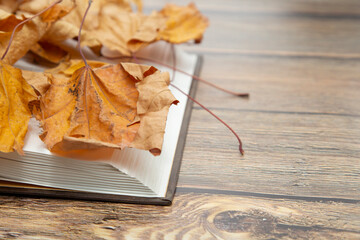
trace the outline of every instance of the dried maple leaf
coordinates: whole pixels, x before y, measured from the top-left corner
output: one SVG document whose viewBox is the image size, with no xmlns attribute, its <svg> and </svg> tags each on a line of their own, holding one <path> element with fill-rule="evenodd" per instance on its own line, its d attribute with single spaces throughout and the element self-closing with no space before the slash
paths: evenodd
<svg viewBox="0 0 360 240">
<path fill-rule="evenodd" d="M 33 19 L 22 26 L 18 28 L 12 40 L 12 46 L 3 61 L 10 64 L 14 63 L 19 59 L 25 55 L 42 37 L 47 31 L 53 23 L 66 14 L 69 10 L 68 8 L 57 6 L 53 6 L 52 8 L 44 12 L 41 16 L 41 18 L 37 18 Z M 10 40 L 12 31 L 13 31 L 14 27 L 24 19 L 20 19 L 14 15 L 6 13 L 4 13 L 1 9 L 0 14 L 0 53 L 2 54 L 5 52 Z M 28 13 L 22 12 L 17 12 L 18 15 L 25 16 L 33 16 Z"/>
<path fill-rule="evenodd" d="M 51 27 L 41 40 L 43 42 L 49 42 L 54 44 L 58 44 L 66 39 L 70 39 L 77 37 L 82 19 L 85 11 L 88 5 L 88 0 L 65 0 L 57 7 L 63 6 L 68 7 L 74 7 L 71 12 L 51 26 Z M 95 49 L 99 48 L 102 44 L 94 33 L 94 31 L 103 25 L 102 20 L 104 13 L 102 12 L 105 7 L 114 9 L 118 12 L 132 12 L 131 8 L 130 1 L 122 0 L 98 0 L 93 2 L 92 6 L 88 13 L 88 18 L 91 18 L 91 21 L 86 21 L 83 27 L 81 36 L 82 40 L 82 45 L 85 45 Z M 35 13 L 42 9 L 52 1 L 49 0 L 32 0 L 34 1 L 22 3 L 19 8 L 23 11 Z M 142 9 L 142 2 L 138 0 L 134 3 L 138 6 L 138 9 Z M 57 9 L 53 9 L 54 12 Z"/>
<path fill-rule="evenodd" d="M 93 35 L 108 49 L 128 56 L 153 42 L 160 40 L 164 40 L 173 43 L 182 43 L 191 40 L 195 40 L 195 42 L 200 42 L 203 34 L 208 25 L 208 19 L 201 14 L 194 4 L 190 4 L 186 7 L 182 7 L 171 4 L 167 4 L 164 9 L 159 12 L 154 12 L 148 16 L 139 13 L 135 13 L 124 11 L 118 11 L 115 7 L 109 8 L 105 6 L 101 9 L 102 13 L 99 17 L 102 24 L 99 27 L 92 30 Z"/>
<path fill-rule="evenodd" d="M 103 1 L 98 1 L 89 11 L 89 17 L 93 21 L 85 21 L 82 32 L 82 45 L 86 45 L 93 49 L 98 49 L 102 46 L 106 46 L 112 50 L 117 51 L 124 55 L 131 55 L 131 51 L 138 50 L 137 46 L 130 50 L 126 43 L 132 38 L 142 40 L 142 42 L 147 43 L 153 42 L 157 36 L 157 32 L 160 26 L 165 26 L 165 22 L 162 17 L 156 15 L 146 16 L 140 13 L 133 13 L 131 8 L 130 1 L 121 0 Z M 62 21 L 54 25 L 54 28 L 61 24 L 65 25 L 64 21 L 73 26 L 66 27 L 70 30 L 75 25 L 77 29 L 80 25 L 83 13 L 87 5 L 87 1 L 79 1 L 78 7 Z M 142 8 L 141 1 L 136 0 L 135 2 L 140 12 Z M 45 35 L 45 39 L 49 41 L 53 41 L 49 35 Z M 71 31 L 72 37 L 76 36 L 77 32 L 73 30 Z"/>
<path fill-rule="evenodd" d="M 102 25 L 98 28 L 93 30 L 92 32 L 102 44 L 112 51 L 116 51 L 123 55 L 129 56 L 133 53 L 153 42 L 157 39 L 159 30 L 165 27 L 165 18 L 157 14 L 153 14 L 149 16 L 144 15 L 140 13 L 122 12 L 118 12 L 110 8 L 104 8 L 104 13 L 101 17 Z"/>
<path fill-rule="evenodd" d="M 200 13 L 193 3 L 185 7 L 181 7 L 171 4 L 166 5 L 164 9 L 159 12 L 154 12 L 150 15 L 145 15 L 141 13 L 142 7 L 142 1 L 138 0 L 100 0 L 94 2 L 88 13 L 88 17 L 92 21 L 85 21 L 83 27 L 81 35 L 81 45 L 89 46 L 94 52 L 99 53 L 101 48 L 104 47 L 108 50 L 127 56 L 156 41 L 163 40 L 173 43 L 180 43 L 192 40 L 199 43 L 208 24 L 207 18 L 200 14 Z M 46 42 L 63 47 L 62 42 L 67 39 L 71 39 L 77 37 L 82 18 L 88 4 L 88 0 L 76 0 L 76 7 L 68 14 L 60 20 L 54 23 L 41 39 L 41 42 Z M 50 0 L 35 0 L 28 2 L 21 3 L 20 10 L 32 13 L 37 12 L 48 4 Z M 136 13 L 132 11 L 131 2 L 135 3 L 139 11 Z M 70 0 L 66 0 L 62 4 L 68 7 L 74 3 Z M 41 55 L 46 57 L 46 53 Z"/>
<path fill-rule="evenodd" d="M 94 36 L 108 49 L 128 56 L 153 42 L 160 40 L 164 40 L 173 43 L 182 43 L 191 40 L 195 40 L 195 42 L 200 42 L 203 34 L 208 25 L 208 19 L 200 13 L 193 3 L 185 7 L 182 7 L 171 4 L 167 4 L 164 9 L 159 12 L 154 12 L 148 16 L 137 13 L 116 11 L 115 7 L 108 9 L 105 7 L 102 9 L 103 13 L 100 17 L 102 25 L 93 31 Z"/>
<path fill-rule="evenodd" d="M 167 41 L 173 43 L 181 43 L 186 42 L 190 40 L 195 40 L 195 42 L 200 42 L 202 38 L 204 32 L 209 25 L 208 20 L 205 16 L 202 15 L 193 3 L 191 3 L 187 6 L 183 7 L 177 6 L 173 4 L 167 4 L 160 12 L 160 14 L 167 18 L 166 27 L 165 29 L 159 32 L 159 39 Z"/>
<path fill-rule="evenodd" d="M 20 70 L 13 67 L 0 60 L 0 76 L 1 80 L 0 93 L 0 100 L 1 102 L 0 107 L 1 111 L 0 120 L 0 151 L 5 152 L 11 152 L 14 150 L 21 154 L 23 153 L 22 148 L 24 144 L 24 138 L 27 131 L 28 122 L 30 118 L 31 114 L 28 108 L 28 105 L 30 101 L 36 100 L 36 94 L 30 85 L 23 78 Z"/>
<path fill-rule="evenodd" d="M 107 65 L 93 70 L 89 67 L 82 67 L 75 71 L 71 78 L 67 78 L 64 73 L 51 78 L 51 86 L 41 100 L 42 115 L 40 117 L 44 131 L 41 137 L 49 149 L 56 146 L 66 150 L 70 149 L 87 148 L 102 146 L 121 148 L 128 147 L 135 147 L 141 149 L 149 150 L 154 154 L 159 154 L 161 150 L 166 119 L 170 105 L 177 102 L 168 88 L 169 78 L 168 73 L 162 73 L 153 67 L 145 66 L 129 63 L 124 63 L 117 65 Z M 68 72 L 73 72 L 75 68 L 73 67 Z"/>
<path fill-rule="evenodd" d="M 81 16 L 85 10 L 87 5 L 87 0 L 63 0 L 59 5 L 58 3 L 57 9 L 62 8 L 67 10 L 69 14 L 61 14 L 66 16 L 55 22 L 54 22 L 42 37 L 41 40 L 43 42 L 48 42 L 56 45 L 67 39 L 71 39 L 77 37 L 82 17 Z M 20 10 L 29 13 L 33 14 L 38 12 L 43 9 L 50 4 L 52 0 L 34 0 L 32 1 L 26 1 L 22 3 L 19 7 Z M 84 31 L 82 34 L 83 45 L 92 46 L 90 47 L 97 46 L 100 44 L 96 39 L 89 34 Z M 103 0 L 101 1 L 94 1 L 94 8 L 92 8 L 90 13 L 94 21 L 91 23 L 97 24 L 97 9 L 101 2 L 105 1 Z M 59 12 L 56 9 L 52 12 Z"/>
</svg>

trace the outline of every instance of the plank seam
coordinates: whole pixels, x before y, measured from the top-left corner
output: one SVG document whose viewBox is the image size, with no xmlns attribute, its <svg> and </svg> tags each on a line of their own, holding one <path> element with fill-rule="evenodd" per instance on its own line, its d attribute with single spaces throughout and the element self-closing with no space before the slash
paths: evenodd
<svg viewBox="0 0 360 240">
<path fill-rule="evenodd" d="M 262 110 L 242 109 L 232 109 L 228 108 L 212 107 L 208 107 L 210 110 L 223 111 L 246 112 L 264 113 L 273 114 L 285 114 L 304 115 L 310 115 L 327 116 L 331 116 L 350 117 L 354 117 L 356 118 L 360 117 L 360 115 L 358 114 L 337 113 L 314 112 L 288 111 L 268 110 Z M 194 106 L 193 109 L 198 110 L 203 110 L 202 108 L 198 106 Z"/>
<path fill-rule="evenodd" d="M 321 60 L 352 61 L 356 61 L 360 60 L 360 53 L 345 53 L 341 54 L 333 53 L 326 53 L 318 52 L 320 53 L 306 52 L 299 52 L 277 51 L 252 51 L 236 49 L 211 48 L 197 47 L 193 47 L 190 43 L 186 46 L 181 47 L 187 51 L 193 53 L 207 55 L 215 55 L 219 54 L 226 55 L 236 55 L 245 57 L 262 58 L 275 58 L 298 59 L 316 59 Z"/>
<path fill-rule="evenodd" d="M 340 203 L 359 204 L 360 200 L 354 199 L 343 198 L 321 197 L 300 196 L 296 195 L 289 195 L 275 194 L 261 193 L 242 191 L 227 190 L 215 189 L 200 188 L 182 187 L 177 187 L 176 190 L 177 193 L 194 193 L 209 194 L 213 194 L 230 195 L 237 196 L 256 197 L 260 198 L 281 199 L 298 200 L 310 202 L 336 202 Z"/>
</svg>

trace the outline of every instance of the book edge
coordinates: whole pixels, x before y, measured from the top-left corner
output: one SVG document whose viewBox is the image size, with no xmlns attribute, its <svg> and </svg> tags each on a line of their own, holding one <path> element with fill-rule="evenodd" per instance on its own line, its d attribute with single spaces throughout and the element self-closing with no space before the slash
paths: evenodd
<svg viewBox="0 0 360 240">
<path fill-rule="evenodd" d="M 176 187 L 178 182 L 181 165 L 184 150 L 186 141 L 187 134 L 190 122 L 193 105 L 193 101 L 189 99 L 186 106 L 180 133 L 178 142 L 175 154 L 172 168 L 165 197 L 164 198 L 172 203 L 176 191 Z M 199 76 L 200 74 L 203 62 L 203 56 L 198 54 L 196 64 L 193 75 Z M 196 92 L 198 84 L 198 80 L 192 79 L 189 95 L 194 99 Z"/>
<path fill-rule="evenodd" d="M 191 116 L 193 103 L 190 99 L 187 103 L 179 136 L 178 144 L 176 149 L 166 192 L 165 197 L 145 197 L 122 195 L 97 193 L 55 189 L 43 189 L 20 187 L 16 187 L 0 186 L 0 195 L 8 194 L 20 196 L 41 197 L 71 199 L 94 201 L 100 201 L 137 204 L 152 205 L 162 205 L 166 206 L 171 205 L 176 191 L 176 186 L 178 181 L 182 159 L 183 151 L 185 146 L 186 138 Z M 198 76 L 202 67 L 203 59 L 203 55 L 197 55 L 196 65 L 193 74 Z M 191 85 L 189 95 L 194 98 L 197 89 L 198 81 L 193 79 Z"/>
</svg>

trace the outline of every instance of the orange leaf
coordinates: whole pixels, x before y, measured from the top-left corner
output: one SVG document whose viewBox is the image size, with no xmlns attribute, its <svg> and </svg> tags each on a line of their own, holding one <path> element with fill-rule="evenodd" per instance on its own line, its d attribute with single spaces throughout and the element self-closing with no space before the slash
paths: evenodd
<svg viewBox="0 0 360 240">
<path fill-rule="evenodd" d="M 168 110 L 171 104 L 177 102 L 168 88 L 169 78 L 168 73 L 162 73 L 153 67 L 128 63 L 116 65 L 107 65 L 93 70 L 86 66 L 76 70 L 71 78 L 66 78 L 64 74 L 51 78 L 51 86 L 41 101 L 42 114 L 41 119 L 44 132 L 41 137 L 49 149 L 59 147 L 65 150 L 73 149 L 90 148 L 101 146 L 113 147 L 117 148 L 132 147 L 149 150 L 154 153 L 160 153 Z M 147 124 L 152 118 L 153 126 Z"/>
<path fill-rule="evenodd" d="M 14 150 L 21 154 L 23 153 L 22 148 L 24 144 L 24 139 L 28 126 L 28 122 L 31 116 L 28 105 L 30 101 L 36 100 L 36 94 L 30 85 L 23 78 L 20 70 L 13 67 L 0 60 L 0 76 L 1 80 L 0 93 L 0 110 L 0 151 L 5 152 L 11 152 Z"/>
<path fill-rule="evenodd" d="M 0 35 L 1 37 L 6 36 L 10 36 L 13 30 L 17 24 L 18 24 L 25 19 L 21 18 L 18 18 L 14 15 L 2 10 L 0 10 Z M 19 30 L 22 28 L 18 29 Z"/>
</svg>

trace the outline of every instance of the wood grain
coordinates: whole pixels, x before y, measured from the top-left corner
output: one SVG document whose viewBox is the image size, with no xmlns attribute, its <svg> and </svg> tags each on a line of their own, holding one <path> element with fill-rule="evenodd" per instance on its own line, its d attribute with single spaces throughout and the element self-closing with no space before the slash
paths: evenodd
<svg viewBox="0 0 360 240">
<path fill-rule="evenodd" d="M 341 116 L 309 114 L 294 114 L 284 113 L 240 111 L 218 109 L 214 111 L 239 133 L 244 143 L 245 156 L 241 158 L 238 151 L 236 138 L 229 131 L 202 109 L 195 109 L 193 112 L 185 149 L 179 182 L 179 186 L 234 190 L 275 194 L 285 194 L 290 195 L 353 198 L 359 199 L 360 194 L 359 190 L 360 174 L 359 162 L 360 144 L 360 118 Z"/>
<path fill-rule="evenodd" d="M 284 57 L 254 56 L 235 54 L 204 54 L 204 60 L 205 64 L 201 72 L 202 77 L 225 88 L 240 92 L 250 92 L 250 99 L 244 99 L 233 97 L 200 83 L 196 95 L 197 99 L 209 107 L 222 108 L 238 110 L 253 110 L 293 112 L 328 113 L 360 115 L 360 91 L 360 61 L 332 59 L 328 58 L 300 58 Z"/>
<path fill-rule="evenodd" d="M 358 16 L 360 12 L 360 3 L 356 0 L 342 0 L 341 2 L 337 0 L 320 0 L 316 1 L 308 0 L 294 0 L 290 1 L 278 0 L 272 0 L 270 5 L 268 0 L 228 0 L 225 2 L 220 2 L 217 0 L 197 0 L 193 1 L 189 0 L 154 0 L 150 1 L 144 1 L 145 10 L 152 9 L 161 9 L 166 3 L 174 3 L 184 5 L 194 1 L 195 3 L 201 11 L 218 12 L 234 12 L 241 13 L 243 12 L 268 13 L 280 15 L 295 15 L 301 13 L 337 16 L 339 15 Z"/>
<path fill-rule="evenodd" d="M 172 206 L 166 207 L 131 205 L 110 203 L 0 196 L 0 239 L 218 239 L 360 239 L 360 233 L 360 168 L 359 164 L 360 140 L 360 1 L 356 0 L 270 0 L 197 0 L 196 4 L 210 19 L 211 25 L 201 45 L 188 44 L 182 47 L 188 51 L 204 54 L 205 61 L 201 76 L 226 88 L 251 94 L 249 99 L 234 98 L 200 83 L 196 97 L 233 127 L 243 139 L 246 155 L 241 158 L 237 149 L 236 140 L 227 129 L 198 106 L 193 111 L 183 159 L 177 193 Z M 162 8 L 164 4 L 173 1 L 153 0 L 145 2 L 145 11 Z M 175 1 L 183 5 L 190 1 Z"/>
<path fill-rule="evenodd" d="M 360 238 L 360 218 L 353 213 L 360 210 L 358 204 L 313 202 L 249 198 L 234 196 L 187 193 L 178 193 L 173 205 L 169 207 L 130 205 L 76 201 L 67 201 L 47 199 L 33 199 L 10 197 L 0 197 L 0 238 L 37 239 L 158 239 L 237 239 L 241 238 L 252 239 L 352 239 Z"/>
</svg>

